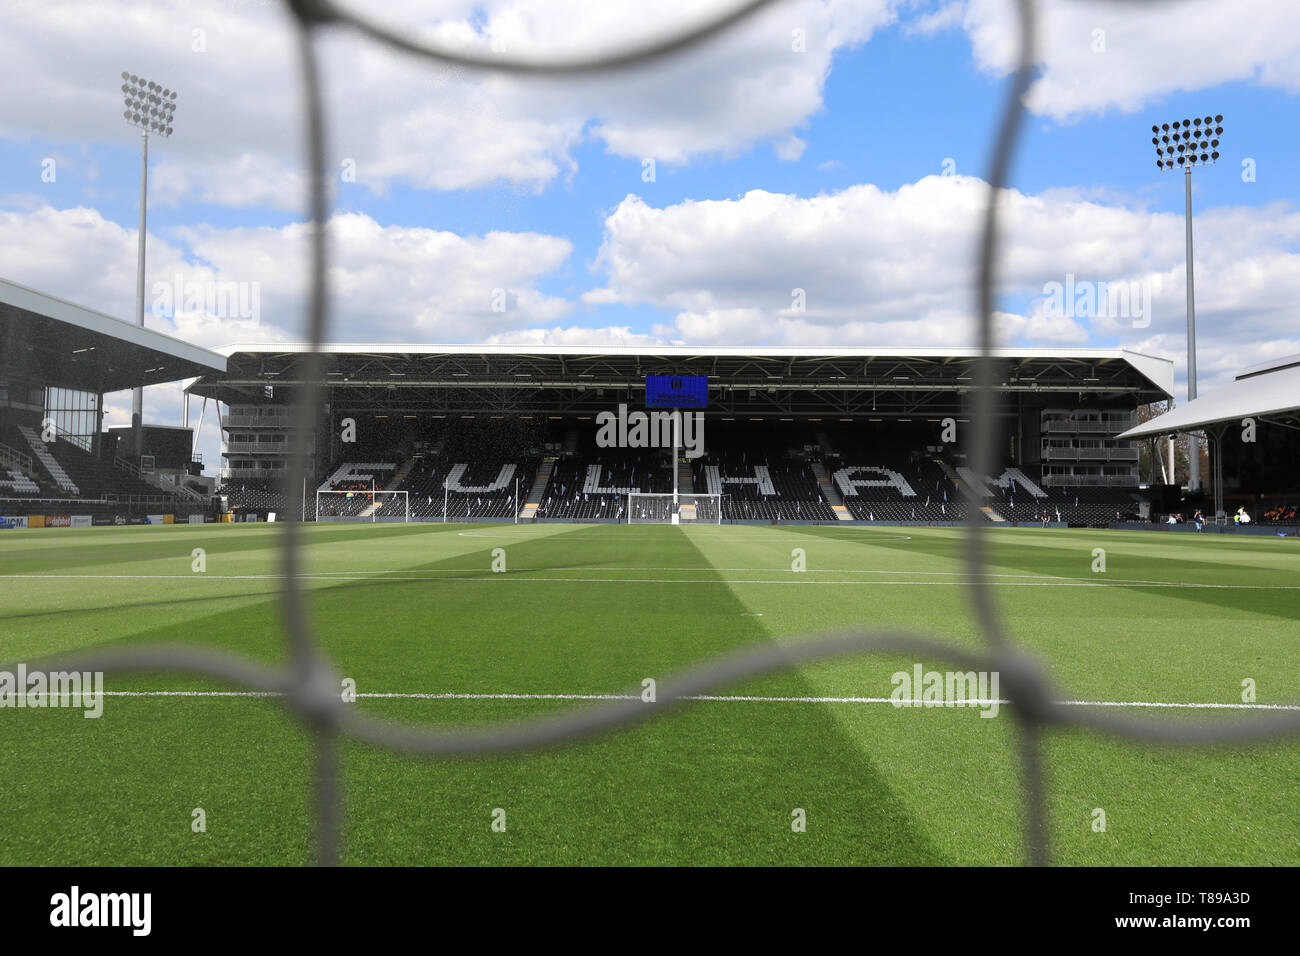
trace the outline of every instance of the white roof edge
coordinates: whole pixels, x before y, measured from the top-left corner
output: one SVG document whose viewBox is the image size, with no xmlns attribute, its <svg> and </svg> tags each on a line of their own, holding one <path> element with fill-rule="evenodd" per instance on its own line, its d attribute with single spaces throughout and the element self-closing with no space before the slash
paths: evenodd
<svg viewBox="0 0 1300 956">
<path fill-rule="evenodd" d="M 1127 350 L 1122 350 L 1125 359 L 1158 388 L 1162 390 L 1167 396 L 1172 396 L 1174 388 L 1174 364 L 1172 360 Z"/>
<path fill-rule="evenodd" d="M 971 358 L 981 354 L 977 347 L 775 346 L 605 345 L 454 344 L 326 343 L 320 349 L 325 354 L 367 353 L 410 354 L 587 355 L 646 355 L 791 357 L 806 356 Z M 1166 370 L 1172 386 L 1173 364 L 1171 360 L 1119 348 L 1067 348 L 1057 349 L 1001 347 L 993 350 L 994 357 L 1003 358 L 1100 358 L 1123 359 L 1137 366 L 1139 360 L 1152 371 Z M 311 351 L 307 343 L 262 343 L 232 343 L 217 347 L 213 351 L 228 356 L 237 352 L 258 353 L 303 353 Z"/>
<path fill-rule="evenodd" d="M 340 343 L 326 343 L 320 349 L 325 354 L 451 354 L 609 356 L 747 356 L 759 358 L 785 358 L 821 356 L 900 358 L 975 358 L 981 353 L 977 347 L 954 347 L 785 346 L 779 347 L 721 346 L 699 347 L 679 345 L 641 346 L 604 345 L 600 346 L 556 345 Z M 1080 358 L 1124 360 L 1166 395 L 1172 397 L 1174 384 L 1174 364 L 1172 360 L 1122 348 L 1072 348 L 1054 349 L 1003 347 L 992 350 L 995 358 Z M 311 350 L 306 343 L 231 343 L 212 350 L 227 357 L 237 352 L 256 353 L 305 353 Z"/>
<path fill-rule="evenodd" d="M 197 346 L 176 337 L 93 310 L 61 298 L 0 278 L 0 302 L 81 328 L 127 341 L 135 345 L 167 353 L 177 358 L 205 366 L 215 371 L 225 371 L 227 355 Z"/>
<path fill-rule="evenodd" d="M 1300 410 L 1300 364 L 1236 380 L 1121 434 L 1118 438 L 1139 438 L 1154 435 L 1196 430 L 1204 426 L 1254 417 L 1262 417 Z"/>
<path fill-rule="evenodd" d="M 1234 378 L 1238 380 L 1263 373 L 1300 365 L 1300 353 L 1298 353 L 1265 361 L 1241 370 Z"/>
</svg>

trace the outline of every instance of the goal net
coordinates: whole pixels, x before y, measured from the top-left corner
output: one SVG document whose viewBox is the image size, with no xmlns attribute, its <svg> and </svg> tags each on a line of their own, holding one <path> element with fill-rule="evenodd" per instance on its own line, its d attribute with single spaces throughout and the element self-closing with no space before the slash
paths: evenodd
<svg viewBox="0 0 1300 956">
<path fill-rule="evenodd" d="M 316 521 L 335 521 L 406 522 L 410 521 L 409 496 L 407 491 L 366 490 L 362 491 L 318 490 L 316 494 Z"/>
<path fill-rule="evenodd" d="M 721 524 L 721 494 L 678 494 L 676 507 L 671 493 L 647 493 L 633 492 L 628 494 L 628 523 L 699 524 Z"/>
</svg>

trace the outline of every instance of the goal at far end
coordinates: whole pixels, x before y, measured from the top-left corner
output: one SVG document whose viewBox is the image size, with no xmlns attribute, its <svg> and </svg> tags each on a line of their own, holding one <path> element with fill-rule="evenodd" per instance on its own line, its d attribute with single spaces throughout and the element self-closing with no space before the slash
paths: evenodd
<svg viewBox="0 0 1300 956">
<path fill-rule="evenodd" d="M 681 523 L 700 524 L 721 524 L 721 494 L 679 494 L 675 505 L 672 493 L 652 493 L 630 492 L 628 496 L 627 511 L 629 524 L 648 523 L 677 524 Z"/>
<path fill-rule="evenodd" d="M 404 490 L 399 491 L 369 490 L 360 491 L 318 490 L 316 494 L 316 521 L 385 522 L 410 522 L 409 493 Z"/>
</svg>

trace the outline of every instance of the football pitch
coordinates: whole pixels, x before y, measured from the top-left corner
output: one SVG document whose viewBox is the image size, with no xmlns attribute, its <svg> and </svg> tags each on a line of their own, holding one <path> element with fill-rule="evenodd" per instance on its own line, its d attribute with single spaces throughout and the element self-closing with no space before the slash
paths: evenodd
<svg viewBox="0 0 1300 956">
<path fill-rule="evenodd" d="M 531 753 L 435 760 L 344 742 L 344 862 L 351 864 L 1023 864 L 1023 808 L 1012 708 L 893 707 L 894 674 L 954 667 L 943 661 L 867 654 L 791 668 L 720 690 L 630 728 Z M 645 679 L 663 680 L 722 652 L 854 627 L 902 627 L 978 650 L 959 528 L 425 524 L 312 524 L 302 530 L 313 632 L 367 713 L 413 725 L 494 724 L 585 706 L 604 695 L 641 695 Z M 228 694 L 242 689 L 178 674 L 109 675 L 98 720 L 73 707 L 0 709 L 0 864 L 306 864 L 313 861 L 308 732 L 275 698 Z M 1011 639 L 1038 659 L 1061 695 L 1134 718 L 1180 723 L 1249 720 L 1300 702 L 1300 542 L 1287 538 L 1036 529 L 989 529 L 990 575 Z M 263 524 L 8 531 L 0 539 L 0 658 L 5 669 L 79 649 L 160 643 L 211 646 L 271 664 L 285 660 L 279 527 Z M 1085 865 L 1300 864 L 1300 740 L 1220 749 L 1151 747 L 1064 728 L 1044 734 L 1052 862 Z M 1243 681 L 1254 688 L 1254 712 L 1243 704 Z"/>
</svg>

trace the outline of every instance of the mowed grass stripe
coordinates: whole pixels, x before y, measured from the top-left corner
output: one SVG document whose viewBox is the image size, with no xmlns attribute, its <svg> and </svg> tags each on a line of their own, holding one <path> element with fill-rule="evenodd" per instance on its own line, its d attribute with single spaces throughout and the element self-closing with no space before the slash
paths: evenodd
<svg viewBox="0 0 1300 956">
<path fill-rule="evenodd" d="M 433 763 L 356 746 L 347 748 L 350 862 L 825 862 L 1020 863 L 1020 797 L 1010 720 L 981 718 L 977 709 L 698 704 L 624 734 L 534 755 Z M 312 617 L 327 648 L 364 694 L 406 687 L 462 692 L 620 692 L 726 649 L 831 628 L 905 625 L 976 647 L 963 587 L 774 587 L 742 581 L 697 588 L 621 580 L 645 566 L 685 568 L 672 574 L 731 580 L 717 568 L 780 567 L 802 546 L 811 566 L 960 573 L 960 529 L 907 529 L 912 540 L 812 534 L 787 528 L 560 526 L 396 526 L 306 529 L 312 571 L 394 571 L 357 581 L 310 580 Z M 113 698 L 100 722 L 70 711 L 0 712 L 14 732 L 0 751 L 0 772 L 14 783 L 0 821 L 0 860 L 28 863 L 93 844 L 96 862 L 306 862 L 305 751 L 300 731 L 275 700 L 215 706 L 204 698 Z M 1293 767 L 1300 750 L 1290 742 L 1238 751 L 1174 753 L 1070 732 L 1049 737 L 1049 773 L 1058 861 L 1094 863 L 1297 862 Z M 1211 606 L 1122 587 L 1107 589 L 999 588 L 1012 638 L 1040 656 L 1056 683 L 1089 699 L 1232 702 L 1249 676 L 1266 704 L 1295 698 L 1295 617 L 1249 598 Z M 196 600 L 188 583 L 88 579 L 0 585 L 0 658 L 19 648 L 145 639 L 213 644 L 270 661 L 284 653 L 275 581 L 205 582 L 225 596 Z M 766 677 L 721 693 L 760 696 L 888 696 L 890 673 L 914 662 L 865 656 Z M 1051 574 L 1040 553 L 1070 555 L 1096 535 L 1100 545 L 1163 557 L 1178 544 L 1167 535 L 1043 532 L 999 535 L 996 571 Z M 442 723 L 512 720 L 582 703 L 526 700 L 413 701 L 366 698 L 358 705 L 393 719 Z M 224 542 L 230 528 L 92 529 L 81 534 L 153 533 L 143 567 L 189 559 L 189 548 Z M 1300 564 L 1268 538 L 1222 551 L 1264 584 L 1294 581 Z M 578 568 L 602 567 L 610 581 L 499 589 L 481 587 L 497 546 L 519 574 L 590 575 Z M 30 570 L 59 565 L 60 530 L 0 538 L 0 556 L 36 540 Z M 278 536 L 265 535 L 265 548 L 235 548 L 218 559 L 238 573 L 276 568 Z M 112 690 L 221 690 L 209 681 L 157 673 L 113 682 Z M 221 807 L 207 842 L 189 841 L 189 812 L 200 798 Z M 43 605 L 60 589 L 88 607 L 74 616 Z M 488 814 L 498 805 L 509 813 L 508 834 L 491 834 Z M 1108 809 L 1109 833 L 1092 835 L 1089 815 L 1096 805 Z M 808 810 L 808 833 L 790 832 L 792 808 Z M 1196 543 L 1191 565 L 1219 550 Z M 414 572 L 434 580 L 375 580 Z M 1202 711 L 1166 720 L 1216 719 Z M 98 782 L 76 778 L 88 766 Z"/>
</svg>

